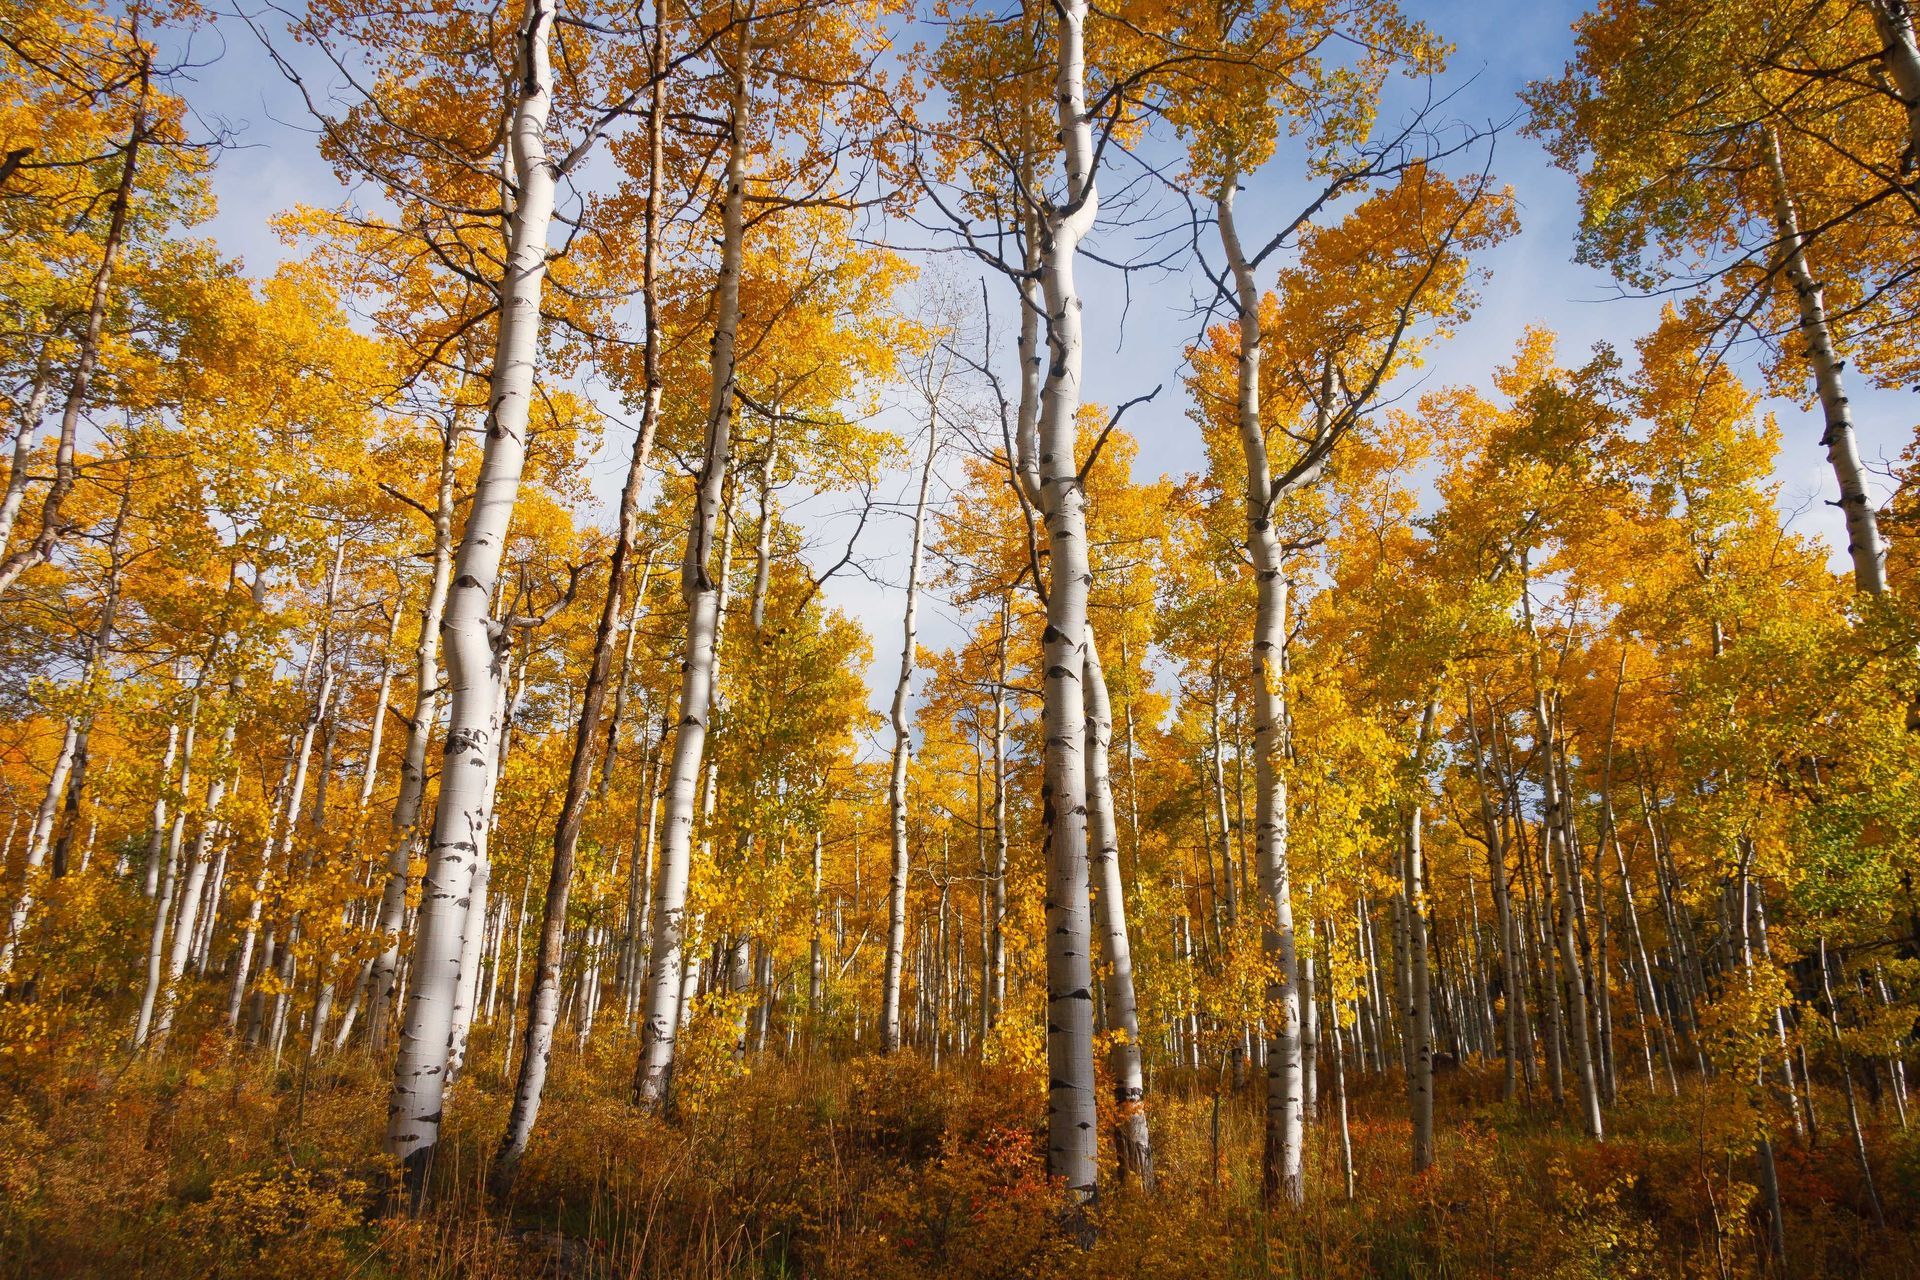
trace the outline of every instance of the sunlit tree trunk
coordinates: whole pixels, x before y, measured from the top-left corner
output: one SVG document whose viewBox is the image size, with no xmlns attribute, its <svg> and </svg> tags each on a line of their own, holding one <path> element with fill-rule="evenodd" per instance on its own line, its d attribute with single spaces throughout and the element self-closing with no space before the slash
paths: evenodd
<svg viewBox="0 0 1920 1280">
<path fill-rule="evenodd" d="M 1555 757 L 1555 741 L 1530 603 L 1523 555 L 1522 562 L 1522 599 L 1529 640 L 1529 667 L 1532 679 L 1536 750 L 1539 760 L 1544 800 L 1543 835 L 1546 856 L 1558 891 L 1556 941 L 1565 997 L 1565 1014 L 1583 1126 L 1589 1137 L 1604 1139 L 1600 1083 L 1590 1028 L 1585 975 L 1576 936 L 1578 868 L 1568 838 L 1570 816 Z"/>
<path fill-rule="evenodd" d="M 365 832 L 365 819 L 378 778 L 380 754 L 384 741 L 385 718 L 390 706 L 394 677 L 392 657 L 404 612 L 404 593 L 394 600 L 385 647 L 381 651 L 381 673 L 370 724 L 369 738 L 353 813 L 352 848 L 357 861 Z M 321 973 L 310 1028 L 309 1056 L 319 1053 L 325 1043 L 334 997 L 334 977 L 340 958 L 337 950 L 329 953 Z M 364 993 L 364 983 L 356 981 L 343 1016 L 338 1043 L 344 1045 L 360 1009 Z M 351 902 L 342 906 L 339 923 L 343 936 L 352 928 L 356 912 Z"/>
<path fill-rule="evenodd" d="M 901 658 L 890 713 L 894 736 L 888 793 L 892 850 L 887 943 L 883 981 L 881 1024 L 883 1052 L 895 1052 L 901 1045 L 900 1008 L 910 856 L 907 825 L 907 775 L 911 745 L 907 705 L 914 668 L 921 571 L 928 497 L 938 445 L 937 404 L 936 415 L 928 423 L 928 440 L 915 503 L 904 613 Z"/>
<path fill-rule="evenodd" d="M 624 586 L 639 531 L 641 493 L 657 425 L 658 393 L 650 386 L 633 444 L 617 513 L 618 525 L 577 721 L 568 773 L 553 841 L 553 853 L 543 909 L 540 942 L 527 1001 L 526 1038 L 507 1127 L 495 1153 L 489 1179 L 492 1193 L 500 1198 L 507 1195 L 539 1111 L 558 1011 L 561 967 L 574 862 L 587 807 L 595 761 L 593 752 L 600 743 Z M 658 90 L 664 78 L 659 49 L 664 35 L 657 31 L 654 43 L 655 120 L 659 114 Z M 644 579 L 634 585 L 637 600 L 645 591 Z M 591 1002 L 581 1025 L 591 1026 Z"/>
<path fill-rule="evenodd" d="M 664 1102 L 674 1053 L 686 964 L 683 957 L 685 914 L 697 796 L 711 709 L 722 582 L 714 577 L 711 562 L 730 460 L 741 266 L 743 258 L 748 116 L 752 73 L 750 24 L 742 24 L 731 73 L 733 82 L 719 272 L 715 291 L 710 390 L 703 455 L 681 571 L 681 588 L 688 612 L 680 701 L 680 719 L 667 786 L 663 833 L 655 893 L 643 1039 L 632 1090 L 637 1104 L 655 1110 Z"/>
<path fill-rule="evenodd" d="M 1486 845 L 1490 891 L 1493 898 L 1499 935 L 1504 1011 L 1504 1098 L 1511 1102 L 1519 1092 L 1516 1071 L 1523 1053 L 1531 1060 L 1531 1035 L 1523 1029 L 1523 979 L 1520 967 L 1507 874 L 1502 825 L 1492 803 L 1483 747 L 1473 716 L 1471 688 L 1467 692 L 1466 723 Z"/>
<path fill-rule="evenodd" d="M 1155 1180 L 1146 1103 L 1140 1031 L 1120 862 L 1117 823 L 1109 769 L 1112 726 L 1110 701 L 1093 631 L 1085 632 L 1087 721 L 1086 756 L 1088 806 L 1096 929 L 1103 945 L 1105 1003 L 1112 1042 L 1108 1063 L 1116 1106 L 1115 1143 L 1121 1175 L 1138 1177 L 1143 1188 L 1151 1191 Z"/>
<path fill-rule="evenodd" d="M 1906 145 L 1899 168 L 1900 174 L 1910 178 L 1920 165 L 1920 44 L 1916 39 L 1911 10 L 1906 0 L 1866 0 L 1883 44 L 1881 61 L 1906 114 Z"/>
<path fill-rule="evenodd" d="M 485 444 L 469 515 L 458 552 L 443 625 L 450 709 L 438 804 L 429 850 L 385 1142 L 387 1153 L 402 1162 L 416 1196 L 423 1191 L 443 1119 L 444 1079 L 474 851 L 485 840 L 490 819 L 485 804 L 497 741 L 498 626 L 488 616 L 524 463 L 556 173 L 544 149 L 552 82 L 547 46 L 554 16 L 553 0 L 530 0 L 516 35 L 516 64 L 511 91 L 509 143 L 516 181 L 508 261 L 503 275 Z"/>
<path fill-rule="evenodd" d="M 234 753 L 241 698 L 251 654 L 250 646 L 241 643 L 235 654 L 226 692 L 224 711 L 225 727 L 210 768 L 211 776 L 196 835 L 179 892 L 172 940 L 169 948 L 164 976 L 157 994 L 157 1008 L 150 1046 L 154 1052 L 163 1049 L 171 1031 L 180 992 L 179 987 L 193 953 L 203 924 L 209 925 L 220 875 L 214 874 L 209 885 L 209 874 L 214 868 L 214 844 L 222 829 L 222 806 L 235 781 Z M 256 560 L 250 594 L 252 607 L 257 611 L 265 599 L 266 579 Z"/>
<path fill-rule="evenodd" d="M 9 976 L 37 896 L 42 870 L 45 864 L 60 803 L 73 767 L 79 738 L 78 717 L 68 717 L 64 724 L 61 740 L 54 757 L 45 790 L 28 831 L 22 886 L 11 910 L 6 939 L 0 946 L 0 980 Z"/>
<path fill-rule="evenodd" d="M 79 430 L 98 363 L 114 274 L 126 237 L 141 151 L 148 140 L 151 67 L 144 47 L 139 47 L 134 75 L 138 95 L 127 140 L 121 148 L 121 171 L 111 200 L 100 259 L 89 282 L 88 309 L 60 422 L 52 479 L 42 502 L 40 528 L 29 542 L 12 549 L 12 516 L 18 505 L 0 509 L 10 522 L 0 530 L 0 596 L 7 595 L 24 571 L 45 562 L 71 529 L 63 508 L 78 478 L 77 450 Z M 21 432 L 30 434 L 34 424 L 25 421 Z"/>
<path fill-rule="evenodd" d="M 1238 236 L 1233 213 L 1237 176 L 1229 174 L 1214 202 L 1220 237 L 1234 281 L 1238 325 L 1237 420 L 1246 469 L 1245 522 L 1256 587 L 1256 608 L 1251 642 L 1255 771 L 1255 846 L 1263 906 L 1263 950 L 1276 978 L 1268 994 L 1270 1005 L 1277 1005 L 1278 1024 L 1267 1048 L 1266 1136 L 1262 1183 L 1267 1197 L 1301 1203 L 1305 1105 L 1299 972 L 1292 903 L 1284 758 L 1286 725 L 1285 676 L 1288 583 L 1283 575 L 1282 550 L 1273 521 L 1275 506 L 1285 495 L 1274 488 L 1261 411 L 1261 296 Z"/>
<path fill-rule="evenodd" d="M 367 991 L 369 1044 L 376 1051 L 384 1047 L 394 1011 L 394 985 L 400 961 L 400 938 L 406 915 L 406 889 L 426 791 L 426 762 L 439 704 L 439 657 L 440 631 L 450 587 L 453 561 L 452 523 L 454 514 L 457 423 L 451 416 L 442 426 L 440 463 L 434 510 L 430 577 L 422 606 L 415 652 L 415 700 L 401 757 L 400 786 L 391 815 L 387 866 L 374 929 L 381 947 L 363 968 L 359 984 Z M 344 1023 L 337 1044 L 343 1047 L 352 1023 Z"/>
<path fill-rule="evenodd" d="M 1426 885 L 1423 852 L 1424 782 L 1421 775 L 1438 705 L 1429 702 L 1423 714 L 1414 756 L 1414 794 L 1409 803 L 1401 863 L 1408 973 L 1406 987 L 1407 1089 L 1412 1122 L 1412 1166 L 1417 1174 L 1431 1167 L 1434 1159 L 1433 1030 Z"/>
<path fill-rule="evenodd" d="M 33 475 L 31 465 L 39 427 L 51 395 L 54 380 L 51 358 L 55 335 L 50 334 L 43 343 L 34 376 L 17 419 L 14 423 L 14 445 L 5 487 L 0 493 L 0 553 L 7 547 Z"/>
<path fill-rule="evenodd" d="M 988 964 L 987 987 L 982 996 L 988 1011 L 987 1022 L 989 1028 L 1004 1009 L 1006 997 L 1006 876 L 1009 847 L 1007 820 L 1007 691 L 1008 603 L 1003 599 L 1000 606 L 993 697 L 992 758 L 993 780 L 992 812 L 993 850 L 989 877 Z"/>
<path fill-rule="evenodd" d="M 270 825 L 248 902 L 248 909 L 230 985 L 225 1021 L 229 1033 L 240 1030 L 240 1018 L 252 972 L 252 961 L 261 931 L 265 900 L 276 866 L 288 866 L 303 808 L 316 733 L 327 714 L 335 683 L 335 674 L 330 664 L 323 669 L 319 688 L 296 750 L 281 783 L 282 799 L 277 816 L 278 826 Z"/>
<path fill-rule="evenodd" d="M 1844 363 L 1836 352 L 1826 310 L 1824 291 L 1809 264 L 1776 133 L 1770 127 L 1766 134 L 1766 163 L 1774 194 L 1774 212 L 1781 268 L 1797 302 L 1800 332 L 1826 420 L 1822 440 L 1837 481 L 1857 590 L 1876 595 L 1886 592 L 1886 545 L 1881 536 L 1843 382 Z"/>
<path fill-rule="evenodd" d="M 492 869 L 492 840 L 498 824 L 497 800 L 499 781 L 506 762 L 510 736 L 503 729 L 498 749 L 491 760 L 484 802 L 486 810 L 492 816 L 485 837 L 477 842 L 470 856 L 471 872 L 458 960 L 458 975 L 444 1076 L 445 1088 L 451 1090 L 464 1070 L 470 1032 L 480 991 L 479 978 L 482 963 Z M 511 714 L 507 709 L 505 684 L 499 686 L 500 704 L 495 720 L 505 725 Z M 521 666 L 523 680 L 527 657 L 523 654 Z"/>
<path fill-rule="evenodd" d="M 1082 302 L 1074 276 L 1079 244 L 1094 224 L 1098 206 L 1093 136 L 1086 103 L 1083 34 L 1088 8 L 1084 0 L 1060 0 L 1055 5 L 1055 93 L 1065 194 L 1047 209 L 1043 225 L 1041 281 L 1049 356 L 1038 421 L 1040 487 L 1051 564 L 1043 645 L 1045 762 L 1042 801 L 1047 873 L 1046 922 L 1049 1174 L 1063 1180 L 1071 1196 L 1088 1201 L 1097 1192 L 1097 1112 L 1093 1049 L 1093 1024 L 1083 675 L 1090 567 L 1086 527 L 1087 494 L 1079 471 L 1076 437 L 1082 390 Z"/>
<path fill-rule="evenodd" d="M 155 902 L 154 921 L 149 939 L 143 990 L 133 1040 L 135 1049 L 144 1048 L 149 1038 L 165 971 L 167 927 L 179 893 L 186 802 L 192 783 L 192 766 L 196 746 L 203 686 L 212 654 L 202 660 L 190 699 L 186 729 L 180 745 L 179 770 L 174 788 L 181 800 L 169 832 L 156 832 L 148 850 L 150 865 L 165 860 L 164 873 Z M 165 817 L 157 802 L 156 821 Z M 170 768 L 174 758 L 170 748 L 167 764 Z"/>
</svg>

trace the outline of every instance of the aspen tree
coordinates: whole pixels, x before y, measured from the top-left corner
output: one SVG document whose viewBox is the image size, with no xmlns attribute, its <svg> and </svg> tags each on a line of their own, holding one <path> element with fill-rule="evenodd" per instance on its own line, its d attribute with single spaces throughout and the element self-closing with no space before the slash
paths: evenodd
<svg viewBox="0 0 1920 1280">
<path fill-rule="evenodd" d="M 1088 714 L 1086 757 L 1088 805 L 1096 924 L 1103 952 L 1106 1009 L 1113 1039 L 1109 1057 L 1116 1108 L 1115 1141 L 1121 1175 L 1137 1177 L 1143 1189 L 1151 1191 L 1154 1184 L 1153 1158 L 1145 1097 L 1141 1039 L 1125 901 L 1120 870 L 1120 852 L 1109 762 L 1112 732 L 1111 704 L 1093 633 L 1087 629 L 1085 679 Z"/>
<path fill-rule="evenodd" d="M 901 660 L 889 714 L 895 734 L 890 766 L 889 801 L 892 859 L 888 899 L 888 925 L 881 1007 L 882 1051 L 895 1052 L 901 1047 L 900 1007 L 910 863 L 907 822 L 907 768 L 911 745 L 907 721 L 907 702 L 913 675 L 922 560 L 929 492 L 939 445 L 939 390 L 931 388 L 928 441 L 921 468 L 914 509 L 904 609 Z"/>
<path fill-rule="evenodd" d="M 573 747 L 553 843 L 553 855 L 543 908 L 540 939 L 528 1001 L 527 1024 L 513 1106 L 488 1177 L 493 1195 L 505 1198 L 538 1114 L 558 1014 L 560 974 L 574 864 L 600 739 L 623 589 L 636 548 L 641 494 L 658 422 L 657 325 L 652 300 L 648 300 L 647 388 L 618 505 L 616 532 L 574 734 Z M 659 131 L 664 128 L 661 79 L 664 75 L 665 23 L 657 8 L 648 72 L 655 80 L 650 118 L 650 166 L 660 163 Z M 646 233 L 657 237 L 658 178 L 650 175 Z M 646 246 L 645 282 L 651 283 L 658 248 L 653 242 Z M 644 577 L 635 592 L 644 594 Z"/>
<path fill-rule="evenodd" d="M 653 1110 L 663 1105 L 679 1025 L 686 971 L 684 918 L 691 864 L 696 799 L 713 701 L 715 653 L 724 570 L 716 577 L 710 560 L 721 520 L 721 502 L 731 458 L 748 158 L 747 154 L 754 73 L 753 21 L 750 14 L 739 19 L 727 73 L 731 88 L 727 128 L 725 185 L 721 203 L 721 256 L 714 288 L 714 323 L 705 431 L 681 571 L 681 594 L 687 610 L 687 630 L 672 764 L 668 775 L 659 866 L 655 887 L 642 1045 L 632 1087 L 636 1103 Z"/>
<path fill-rule="evenodd" d="M 500 627 L 488 615 L 522 469 L 537 350 L 540 304 L 557 174 L 544 145 L 553 83 L 547 48 L 554 17 L 553 0 L 530 0 L 515 36 L 515 75 L 508 94 L 511 151 L 515 181 L 509 256 L 501 283 L 499 320 L 483 456 L 469 515 L 456 556 L 442 633 L 447 655 L 450 716 L 439 797 L 429 851 L 387 1129 L 386 1150 L 403 1164 L 416 1196 L 423 1191 L 442 1122 L 446 1059 L 473 863 L 492 816 L 483 808 L 498 738 L 497 691 Z"/>
</svg>

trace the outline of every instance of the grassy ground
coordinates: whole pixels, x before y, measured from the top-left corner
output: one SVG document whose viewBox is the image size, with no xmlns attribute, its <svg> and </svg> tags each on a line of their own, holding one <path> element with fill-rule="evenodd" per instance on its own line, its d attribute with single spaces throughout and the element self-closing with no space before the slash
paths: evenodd
<svg viewBox="0 0 1920 1280">
<path fill-rule="evenodd" d="M 1405 1115 L 1391 1080 L 1356 1081 L 1352 1123 L 1357 1194 L 1347 1201 L 1330 1126 L 1310 1129 L 1310 1192 L 1304 1209 L 1267 1214 L 1258 1207 L 1259 1098 L 1179 1075 L 1156 1078 L 1152 1116 L 1160 1184 L 1151 1198 L 1107 1184 L 1091 1250 L 1076 1245 L 1042 1169 L 1043 1090 L 1033 1077 L 968 1064 L 935 1072 L 922 1060 L 766 1061 L 745 1075 L 710 1082 L 673 1123 L 636 1117 L 622 1102 L 632 1045 L 608 1042 L 585 1057 L 561 1054 L 514 1203 L 488 1206 L 479 1182 L 508 1105 L 495 1046 L 481 1041 L 476 1072 L 457 1086 L 431 1208 L 418 1218 L 385 1214 L 384 1076 L 357 1056 L 308 1070 L 229 1061 L 211 1040 L 190 1064 L 88 1066 L 5 1076 L 0 1097 L 0 1275 L 44 1277 L 671 1277 L 1363 1276 L 1758 1276 L 1749 1122 L 1734 1099 L 1696 1087 L 1677 1100 L 1631 1089 L 1611 1113 L 1609 1142 L 1594 1146 L 1542 1108 L 1500 1103 L 1497 1073 L 1469 1068 L 1441 1083 L 1438 1168 L 1418 1179 L 1408 1171 Z M 1887 1117 L 1872 1117 L 1873 1164 L 1890 1227 L 1873 1225 L 1837 1098 L 1823 1097 L 1816 1142 L 1777 1139 L 1792 1276 L 1920 1276 L 1920 1145 Z"/>
</svg>

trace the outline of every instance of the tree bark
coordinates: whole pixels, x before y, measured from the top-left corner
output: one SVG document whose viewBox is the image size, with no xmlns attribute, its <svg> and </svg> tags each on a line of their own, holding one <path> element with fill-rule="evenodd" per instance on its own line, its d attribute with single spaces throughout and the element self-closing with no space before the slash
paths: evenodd
<svg viewBox="0 0 1920 1280">
<path fill-rule="evenodd" d="M 938 444 L 937 404 L 928 422 L 928 441 L 917 491 L 905 602 L 900 667 L 889 714 L 894 733 L 888 797 L 892 846 L 892 864 L 889 892 L 888 936 L 883 979 L 881 1020 L 883 1052 L 896 1052 L 901 1046 L 900 1008 L 910 859 L 907 817 L 907 778 L 911 741 L 906 709 L 914 667 L 919 594 L 927 503 Z"/>
<path fill-rule="evenodd" d="M 1402 860 L 1403 892 L 1407 942 L 1406 1025 L 1409 1101 L 1412 1123 L 1412 1165 L 1415 1173 L 1425 1172 L 1434 1162 L 1433 1035 L 1425 877 L 1422 843 L 1424 797 L 1417 792 L 1425 787 L 1421 774 L 1438 704 L 1429 702 L 1423 714 L 1412 765 L 1416 795 L 1410 804 Z"/>
<path fill-rule="evenodd" d="M 1868 0 L 1867 5 L 1883 43 L 1881 60 L 1907 118 L 1906 140 L 1899 168 L 1900 175 L 1910 178 L 1920 166 L 1920 44 L 1916 40 L 1912 17 L 1907 0 Z"/>
<path fill-rule="evenodd" d="M 1121 1178 L 1137 1177 L 1143 1190 L 1154 1189 L 1154 1169 L 1145 1094 L 1141 1040 L 1121 868 L 1117 823 L 1109 766 L 1112 731 L 1111 705 L 1093 630 L 1085 632 L 1086 744 L 1087 789 L 1096 929 L 1104 948 L 1104 991 L 1107 1020 L 1112 1036 L 1109 1064 L 1116 1109 L 1114 1136 Z"/>
<path fill-rule="evenodd" d="M 1094 225 L 1098 206 L 1093 138 L 1085 97 L 1084 26 L 1088 11 L 1086 0 L 1060 0 L 1056 5 L 1055 95 L 1065 190 L 1062 199 L 1044 210 L 1041 285 L 1049 356 L 1037 428 L 1039 479 L 1050 561 L 1046 625 L 1043 638 L 1045 768 L 1041 806 L 1045 835 L 1049 1175 L 1063 1180 L 1071 1196 L 1082 1202 L 1093 1199 L 1098 1181 L 1093 1027 L 1083 672 L 1090 569 L 1086 525 L 1087 497 L 1079 471 L 1076 439 L 1082 375 L 1082 301 L 1073 276 L 1079 243 Z"/>
<path fill-rule="evenodd" d="M 1237 423 L 1246 466 L 1245 521 L 1256 586 L 1256 610 L 1251 640 L 1255 771 L 1255 847 L 1263 905 L 1263 951 L 1277 978 L 1268 991 L 1268 1004 L 1278 1006 L 1278 1023 L 1266 1048 L 1267 1072 L 1263 1190 L 1268 1201 L 1303 1202 L 1302 1163 L 1305 1109 L 1298 959 L 1292 903 L 1284 752 L 1287 715 L 1284 689 L 1288 583 L 1283 576 L 1282 551 L 1273 522 L 1274 507 L 1285 495 L 1273 483 L 1261 412 L 1261 296 L 1240 241 L 1233 213 L 1238 176 L 1229 174 L 1214 202 L 1220 237 L 1234 281 L 1238 324 Z"/>
<path fill-rule="evenodd" d="M 1781 269 L 1795 296 L 1799 313 L 1799 326 L 1825 418 L 1824 445 L 1837 481 L 1857 590 L 1874 595 L 1886 593 L 1886 544 L 1881 536 L 1843 382 L 1844 363 L 1836 352 L 1826 312 L 1823 288 L 1814 277 L 1807 256 L 1776 133 L 1770 128 L 1766 134 L 1766 166 L 1774 191 L 1774 211 Z"/>
<path fill-rule="evenodd" d="M 488 1181 L 493 1196 L 503 1199 L 510 1193 L 518 1163 L 525 1150 L 540 1108 L 558 1010 L 562 959 L 573 870 L 599 744 L 621 608 L 622 588 L 637 541 L 641 492 L 657 425 L 658 390 L 649 386 L 618 507 L 618 526 L 575 733 L 567 779 L 553 841 L 553 855 L 543 909 L 540 941 L 527 1000 L 527 1021 L 519 1074 L 507 1126 L 493 1159 Z M 664 78 L 659 50 L 664 38 L 663 24 L 656 22 L 653 63 L 656 99 Z M 660 106 L 656 100 L 653 115 L 658 122 Z M 590 1025 L 591 1012 L 582 1023 Z"/>
<path fill-rule="evenodd" d="M 360 983 L 368 991 L 368 1044 L 375 1052 L 384 1048 L 394 1012 L 394 985 L 399 969 L 401 931 L 406 919 L 406 889 L 426 792 L 426 760 L 438 710 L 440 676 L 439 659 L 440 634 L 451 582 L 453 559 L 452 525 L 455 506 L 457 421 L 450 416 L 443 425 L 433 524 L 430 578 L 420 614 L 420 628 L 415 651 L 415 701 L 401 758 L 401 780 L 390 821 L 387 870 L 375 925 L 381 947 L 364 968 Z M 351 1031 L 350 1023 L 342 1028 L 343 1037 Z"/>
<path fill-rule="evenodd" d="M 41 506 L 41 527 L 30 542 L 9 552 L 12 525 L 0 530 L 0 597 L 6 594 L 24 571 L 45 562 L 70 529 L 63 507 L 79 476 L 76 455 L 78 431 L 98 361 L 112 281 L 126 237 L 141 148 L 147 143 L 151 66 L 143 46 L 136 44 L 138 95 L 128 137 L 121 150 L 121 172 L 110 207 L 101 257 L 89 285 L 89 308 L 63 410 L 56 447 L 54 475 Z M 31 433 L 31 423 L 22 423 L 22 433 Z"/>
<path fill-rule="evenodd" d="M 529 0 L 516 36 L 517 56 L 510 96 L 510 152 L 517 184 L 506 270 L 503 275 L 485 447 L 468 520 L 460 544 L 441 635 L 447 651 L 450 713 L 440 790 L 417 921 L 413 965 L 395 1068 L 385 1148 L 404 1168 L 416 1201 L 423 1192 L 442 1124 L 445 1072 L 463 932 L 476 852 L 487 837 L 489 777 L 498 743 L 497 692 L 500 629 L 488 616 L 524 464 L 556 174 L 543 140 L 553 95 L 548 43 L 554 17 L 553 0 Z"/>
<path fill-rule="evenodd" d="M 735 58 L 719 273 L 716 285 L 709 399 L 703 456 L 681 569 L 681 588 L 688 619 L 680 698 L 680 719 L 668 782 L 660 860 L 653 906 L 653 950 L 649 959 L 646 1012 L 633 1088 L 634 1102 L 652 1111 L 664 1104 L 679 1022 L 683 979 L 684 920 L 698 789 L 711 709 L 723 579 L 715 579 L 710 565 L 730 459 L 741 267 L 743 258 L 747 131 L 752 77 L 751 25 L 742 23 Z"/>
</svg>

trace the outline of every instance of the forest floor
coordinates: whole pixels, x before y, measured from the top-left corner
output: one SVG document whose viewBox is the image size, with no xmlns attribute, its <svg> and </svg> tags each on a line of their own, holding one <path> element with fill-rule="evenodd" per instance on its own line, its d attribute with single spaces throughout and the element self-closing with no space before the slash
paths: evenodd
<svg viewBox="0 0 1920 1280">
<path fill-rule="evenodd" d="M 611 1037 L 584 1055 L 561 1052 L 512 1204 L 488 1205 L 480 1181 L 508 1103 L 496 1046 L 481 1039 L 476 1069 L 456 1087 L 430 1207 L 417 1217 L 385 1212 L 388 1168 L 379 1151 L 387 1079 L 359 1055 L 308 1067 L 228 1059 L 211 1038 L 192 1062 L 68 1069 L 0 1078 L 0 1275 L 27 1277 L 872 1277 L 1633 1276 L 1764 1275 L 1749 1131 L 1732 1131 L 1720 1086 L 1690 1084 L 1676 1100 L 1634 1082 L 1610 1113 L 1609 1141 L 1594 1145 L 1546 1107 L 1502 1103 L 1499 1069 L 1469 1067 L 1440 1081 L 1437 1167 L 1419 1178 L 1410 1173 L 1404 1108 L 1392 1078 L 1359 1078 L 1350 1097 L 1356 1195 L 1346 1198 L 1333 1124 L 1309 1129 L 1309 1191 L 1303 1209 L 1259 1209 L 1259 1081 L 1221 1093 L 1211 1077 L 1161 1075 L 1150 1094 L 1158 1184 L 1150 1197 L 1106 1181 L 1091 1249 L 1078 1245 L 1044 1176 L 1042 1084 L 1031 1075 L 966 1063 L 936 1071 L 925 1059 L 765 1060 L 705 1091 L 672 1122 L 640 1117 L 623 1103 L 633 1046 Z M 1920 1139 L 1887 1113 L 1867 1112 L 1873 1166 L 1889 1227 L 1875 1226 L 1837 1095 L 1819 1097 L 1817 1140 L 1777 1138 L 1790 1276 L 1920 1276 Z"/>
</svg>

